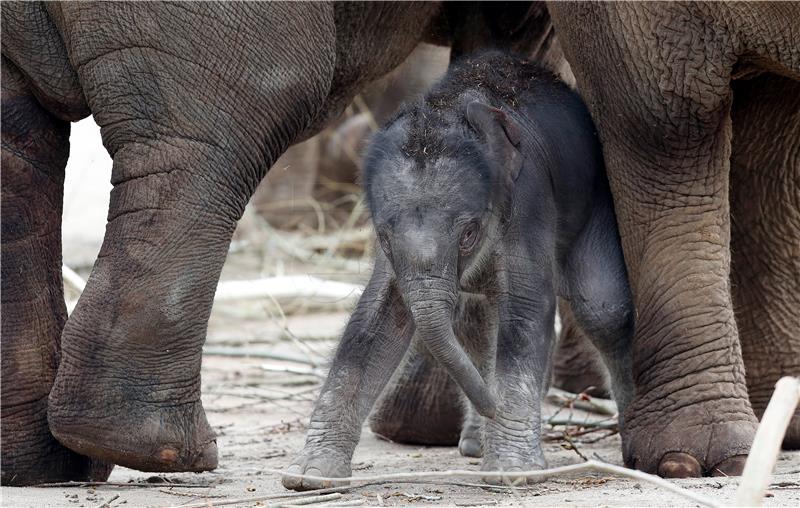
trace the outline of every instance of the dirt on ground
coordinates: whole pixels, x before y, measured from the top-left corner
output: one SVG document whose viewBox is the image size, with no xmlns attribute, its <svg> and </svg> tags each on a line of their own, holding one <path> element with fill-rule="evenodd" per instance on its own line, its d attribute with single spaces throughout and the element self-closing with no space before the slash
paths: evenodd
<svg viewBox="0 0 800 508">
<path fill-rule="evenodd" d="M 300 499 L 274 497 L 288 494 L 274 470 L 283 470 L 303 447 L 307 422 L 325 372 L 326 363 L 347 320 L 353 298 L 331 301 L 303 298 L 290 301 L 261 298 L 217 303 L 212 314 L 202 369 L 203 402 L 210 422 L 218 435 L 219 468 L 204 473 L 154 474 L 117 467 L 105 486 L 2 487 L 2 506 L 18 508 L 65 507 L 95 508 L 227 506 L 248 507 L 282 506 Z M 475 479 L 454 478 L 357 486 L 342 493 L 338 499 L 310 506 L 358 505 L 373 506 L 698 506 L 695 502 L 643 481 L 626 479 L 603 473 L 583 473 L 554 478 L 523 488 L 492 488 Z M 369 270 L 369 246 L 364 247 L 362 261 L 341 258 L 334 231 L 326 243 L 319 234 L 291 235 L 261 229 L 246 221 L 237 235 L 223 273 L 223 280 L 248 280 L 279 274 L 311 274 L 316 277 L 364 284 Z M 548 401 L 543 412 L 545 420 L 569 422 L 568 426 L 544 424 L 544 451 L 550 467 L 581 463 L 588 458 L 621 465 L 620 436 L 608 428 L 609 416 L 588 413 Z M 455 447 L 426 447 L 402 445 L 380 439 L 365 427 L 353 460 L 354 476 L 422 471 L 479 470 L 479 460 L 461 457 Z M 783 452 L 763 504 L 771 506 L 800 506 L 800 452 Z M 673 481 L 677 485 L 728 506 L 734 500 L 739 478 L 706 478 Z M 74 268 L 86 277 L 90 264 Z M 68 300 L 78 297 L 76 291 L 67 291 Z"/>
<path fill-rule="evenodd" d="M 307 423 L 320 382 L 316 370 L 293 363 L 255 358 L 206 356 L 203 363 L 203 399 L 210 422 L 217 433 L 220 454 L 219 469 L 207 473 L 153 474 L 117 467 L 109 479 L 114 485 L 94 487 L 2 488 L 2 506 L 23 508 L 58 507 L 98 508 L 108 501 L 108 507 L 137 507 L 222 506 L 225 501 L 242 500 L 233 506 L 252 507 L 277 506 L 292 499 L 260 499 L 271 494 L 286 494 L 277 474 L 271 471 L 285 468 L 303 445 Z M 499 489 L 481 485 L 480 480 L 451 478 L 424 483 L 394 483 L 354 487 L 335 501 L 359 501 L 365 506 L 697 506 L 693 502 L 645 482 L 592 473 L 552 479 L 521 489 Z M 461 457 L 456 448 L 410 446 L 383 441 L 365 428 L 353 460 L 353 475 L 359 475 L 454 469 L 479 470 L 479 460 Z M 546 426 L 548 438 L 543 447 L 550 467 L 581 463 L 585 457 L 621 465 L 620 437 L 607 431 L 593 432 L 572 440 L 577 451 L 557 436 L 566 428 Z M 782 453 L 765 504 L 771 506 L 800 506 L 800 452 Z M 739 478 L 708 478 L 674 481 L 678 485 L 714 499 L 723 504 L 732 504 Z M 313 323 L 301 323 L 304 319 L 290 318 L 287 326 L 299 337 L 315 329 L 341 327 L 348 316 L 342 312 L 314 316 Z M 551 417 L 555 412 L 576 422 L 609 418 L 547 403 L 544 417 Z M 249 344 L 246 350 L 254 354 L 262 352 L 302 355 L 297 348 Z M 301 339 L 318 351 L 330 348 L 330 342 Z M 230 346 L 230 340 L 209 340 L 234 351 L 244 346 Z M 281 367 L 292 372 L 279 372 Z"/>
<path fill-rule="evenodd" d="M 217 433 L 220 454 L 219 469 L 207 473 L 153 474 L 117 467 L 108 480 L 116 484 L 96 487 L 2 488 L 2 506 L 19 508 L 62 507 L 98 508 L 108 501 L 108 508 L 195 506 L 223 506 L 224 501 L 241 500 L 232 506 L 265 507 L 288 502 L 292 499 L 259 499 L 272 494 L 287 494 L 274 470 L 284 469 L 304 444 L 306 427 L 324 370 L 313 365 L 327 357 L 336 342 L 317 336 L 334 334 L 344 326 L 348 315 L 344 312 L 329 312 L 287 317 L 286 321 L 277 323 L 273 318 L 234 317 L 247 313 L 241 306 L 227 315 L 215 310 L 207 346 L 227 356 L 207 355 L 203 362 L 203 400 L 210 422 Z M 479 480 L 453 478 L 425 483 L 393 483 L 354 487 L 335 501 L 359 501 L 365 506 L 697 506 L 693 502 L 645 482 L 592 473 L 552 479 L 522 489 L 496 489 L 481 484 Z M 384 441 L 365 428 L 353 460 L 353 475 L 360 475 L 455 469 L 479 470 L 479 460 L 461 457 L 456 448 L 408 446 Z M 543 417 L 573 420 L 575 426 L 544 426 L 547 438 L 543 448 L 550 466 L 577 464 L 589 458 L 621 465 L 620 438 L 611 430 L 598 430 L 572 439 L 575 449 L 562 437 L 564 432 L 576 432 L 580 423 L 601 421 L 610 418 L 546 402 Z M 800 452 L 782 453 L 765 504 L 771 506 L 800 506 Z M 675 481 L 676 484 L 728 505 L 733 501 L 739 478 L 709 478 Z M 290 362 L 258 357 L 262 355 L 296 357 L 308 362 Z M 228 356 L 248 353 L 256 357 Z M 293 339 L 285 337 L 288 329 Z"/>
</svg>

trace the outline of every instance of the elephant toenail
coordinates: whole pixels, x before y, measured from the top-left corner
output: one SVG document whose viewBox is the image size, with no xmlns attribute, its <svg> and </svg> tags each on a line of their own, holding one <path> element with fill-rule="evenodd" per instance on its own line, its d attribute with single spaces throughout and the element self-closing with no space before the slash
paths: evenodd
<svg viewBox="0 0 800 508">
<path fill-rule="evenodd" d="M 313 468 L 308 468 L 304 474 L 308 476 L 312 476 L 321 477 L 323 476 L 322 471 L 317 468 L 315 468 L 311 467 Z"/>
<path fill-rule="evenodd" d="M 178 453 L 175 449 L 171 448 L 163 448 L 158 454 L 158 458 L 161 462 L 172 463 L 176 462 L 178 458 Z"/>
<path fill-rule="evenodd" d="M 211 441 L 204 448 L 195 462 L 194 467 L 195 469 L 204 470 L 202 471 L 214 469 L 218 466 L 218 449 L 215 441 Z"/>
<path fill-rule="evenodd" d="M 680 452 L 671 452 L 664 455 L 659 465 L 658 472 L 659 476 L 666 478 L 683 478 L 698 477 L 702 476 L 702 469 L 699 463 L 695 458 L 688 454 Z"/>
</svg>

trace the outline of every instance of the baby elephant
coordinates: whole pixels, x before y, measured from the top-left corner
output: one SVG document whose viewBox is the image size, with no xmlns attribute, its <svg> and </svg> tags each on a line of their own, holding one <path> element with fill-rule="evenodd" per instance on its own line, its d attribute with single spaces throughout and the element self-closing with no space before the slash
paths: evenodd
<svg viewBox="0 0 800 508">
<path fill-rule="evenodd" d="M 460 386 L 470 403 L 459 446 L 462 455 L 483 456 L 482 470 L 512 472 L 485 480 L 493 482 L 514 478 L 513 472 L 546 467 L 540 443 L 540 404 L 548 383 L 558 296 L 569 306 L 579 326 L 590 336 L 608 364 L 620 410 L 631 397 L 629 339 L 632 328 L 631 299 L 600 147 L 591 118 L 578 95 L 546 71 L 519 57 L 494 52 L 463 59 L 420 101 L 406 106 L 374 137 L 364 162 L 364 186 L 379 242 L 373 274 L 349 322 L 310 421 L 305 447 L 286 472 L 327 477 L 349 477 L 351 460 L 364 420 L 414 340 L 419 341 Z M 283 476 L 283 485 L 296 490 L 324 488 L 328 482 Z"/>
</svg>

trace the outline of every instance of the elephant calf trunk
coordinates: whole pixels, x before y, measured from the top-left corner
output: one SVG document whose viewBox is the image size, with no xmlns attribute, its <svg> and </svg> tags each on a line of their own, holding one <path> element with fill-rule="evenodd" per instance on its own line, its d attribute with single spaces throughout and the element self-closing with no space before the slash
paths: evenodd
<svg viewBox="0 0 800 508">
<path fill-rule="evenodd" d="M 411 302 L 409 306 L 416 325 L 417 333 L 430 352 L 445 368 L 449 374 L 465 393 L 479 414 L 488 418 L 494 418 L 496 411 L 496 401 L 489 388 L 473 363 L 456 339 L 451 322 L 452 306 L 445 303 L 440 299 L 422 297 Z"/>
</svg>

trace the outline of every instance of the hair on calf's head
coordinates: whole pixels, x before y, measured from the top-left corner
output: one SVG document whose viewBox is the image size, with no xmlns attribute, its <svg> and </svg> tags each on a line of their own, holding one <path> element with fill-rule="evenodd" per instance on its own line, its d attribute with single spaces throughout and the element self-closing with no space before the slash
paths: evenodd
<svg viewBox="0 0 800 508">
<path fill-rule="evenodd" d="M 411 206 L 427 199 L 434 202 L 437 195 L 444 208 L 488 206 L 491 184 L 498 175 L 493 174 L 491 157 L 481 136 L 467 120 L 467 108 L 471 102 L 478 101 L 512 111 L 518 107 L 518 98 L 538 82 L 558 83 L 555 76 L 522 58 L 498 52 L 488 52 L 462 59 L 451 66 L 449 73 L 421 99 L 405 105 L 374 137 L 364 160 L 363 182 L 373 216 L 378 220 L 386 208 Z"/>
<path fill-rule="evenodd" d="M 393 118 L 375 135 L 365 158 L 363 183 L 373 217 L 377 222 L 398 214 L 405 210 L 434 210 L 439 213 L 482 213 L 488 205 L 491 173 L 489 164 L 475 136 L 461 115 L 454 111 L 431 108 L 425 99 L 408 105 Z"/>
</svg>

